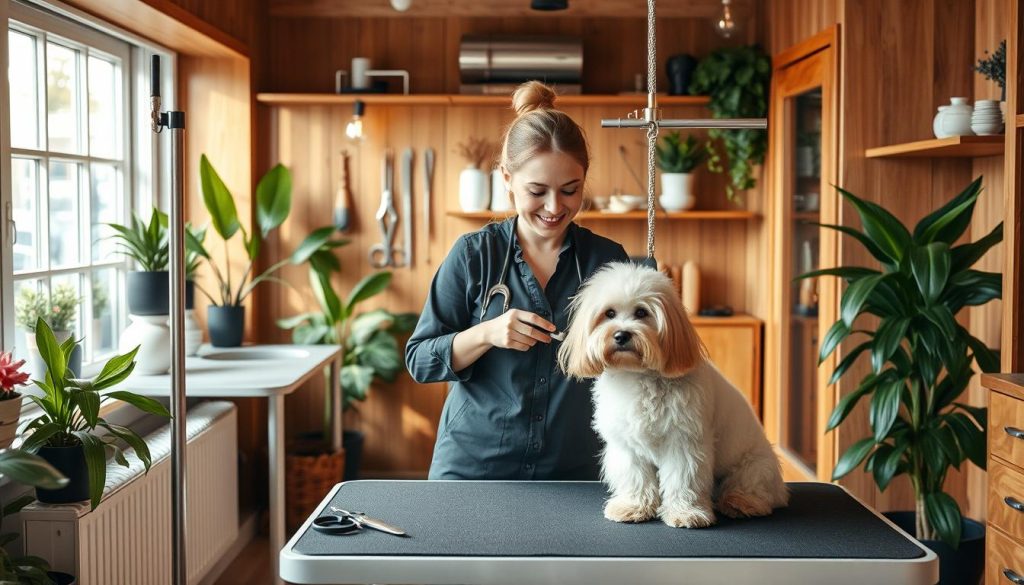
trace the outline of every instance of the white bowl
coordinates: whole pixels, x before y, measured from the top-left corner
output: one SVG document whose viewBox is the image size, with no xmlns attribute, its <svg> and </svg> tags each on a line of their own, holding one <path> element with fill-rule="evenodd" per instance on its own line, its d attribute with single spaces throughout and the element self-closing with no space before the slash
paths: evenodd
<svg viewBox="0 0 1024 585">
<path fill-rule="evenodd" d="M 638 195 L 621 194 L 619 195 L 612 195 L 610 199 L 609 208 L 614 208 L 616 212 L 635 210 L 642 207 L 646 202 L 646 197 Z"/>
</svg>

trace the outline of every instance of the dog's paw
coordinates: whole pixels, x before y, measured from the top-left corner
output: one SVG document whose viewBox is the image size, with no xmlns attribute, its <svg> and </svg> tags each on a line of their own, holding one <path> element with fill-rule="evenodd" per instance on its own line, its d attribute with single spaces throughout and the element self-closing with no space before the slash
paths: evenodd
<svg viewBox="0 0 1024 585">
<path fill-rule="evenodd" d="M 688 506 L 686 507 L 675 507 L 661 511 L 661 519 L 666 525 L 677 528 L 701 528 L 708 527 L 716 523 L 715 513 L 709 508 Z"/>
<path fill-rule="evenodd" d="M 606 504 L 604 510 L 604 516 L 609 520 L 617 522 L 644 522 L 656 517 L 657 504 L 645 504 L 641 502 L 627 498 L 621 497 L 612 497 Z"/>
<path fill-rule="evenodd" d="M 761 497 L 748 494 L 736 491 L 732 491 L 722 495 L 718 503 L 718 508 L 721 513 L 731 518 L 739 518 L 765 516 L 771 514 L 772 508 L 768 501 Z"/>
</svg>

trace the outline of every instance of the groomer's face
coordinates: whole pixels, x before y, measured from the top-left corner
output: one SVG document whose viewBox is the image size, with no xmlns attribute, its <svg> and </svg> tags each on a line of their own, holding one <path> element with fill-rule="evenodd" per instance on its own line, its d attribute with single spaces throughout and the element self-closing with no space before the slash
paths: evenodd
<svg viewBox="0 0 1024 585">
<path fill-rule="evenodd" d="M 560 152 L 547 152 L 537 154 L 512 175 L 505 173 L 505 179 L 510 185 L 521 228 L 529 229 L 544 238 L 561 237 L 581 208 L 585 175 L 583 167 L 570 155 Z"/>
</svg>

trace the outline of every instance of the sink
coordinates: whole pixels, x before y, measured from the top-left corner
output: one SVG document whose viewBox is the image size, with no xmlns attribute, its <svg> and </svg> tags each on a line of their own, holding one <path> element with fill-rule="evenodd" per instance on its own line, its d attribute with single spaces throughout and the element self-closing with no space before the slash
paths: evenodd
<svg viewBox="0 0 1024 585">
<path fill-rule="evenodd" d="M 279 348 L 265 348 L 245 350 L 216 350 L 199 356 L 203 359 L 225 361 L 261 361 L 278 360 L 301 359 L 307 358 L 310 354 L 306 351 L 301 349 Z"/>
</svg>

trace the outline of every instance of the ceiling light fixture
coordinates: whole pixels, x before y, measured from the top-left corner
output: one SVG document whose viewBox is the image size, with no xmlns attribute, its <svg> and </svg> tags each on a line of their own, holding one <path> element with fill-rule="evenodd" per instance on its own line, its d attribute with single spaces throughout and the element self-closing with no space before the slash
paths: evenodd
<svg viewBox="0 0 1024 585">
<path fill-rule="evenodd" d="M 738 26 L 733 17 L 730 5 L 732 0 L 722 0 L 723 12 L 722 17 L 715 22 L 715 29 L 718 34 L 724 38 L 731 38 L 737 30 Z"/>
<path fill-rule="evenodd" d="M 408 10 L 412 4 L 412 0 L 390 0 L 390 3 L 393 9 L 399 12 L 404 12 Z"/>
<path fill-rule="evenodd" d="M 356 99 L 353 105 L 353 114 L 352 119 L 346 124 L 345 134 L 350 140 L 358 142 L 363 140 L 363 124 L 362 119 L 365 109 L 365 105 L 363 101 Z"/>
</svg>

